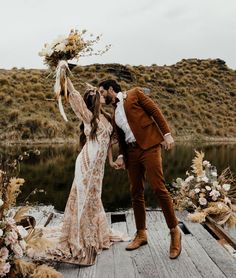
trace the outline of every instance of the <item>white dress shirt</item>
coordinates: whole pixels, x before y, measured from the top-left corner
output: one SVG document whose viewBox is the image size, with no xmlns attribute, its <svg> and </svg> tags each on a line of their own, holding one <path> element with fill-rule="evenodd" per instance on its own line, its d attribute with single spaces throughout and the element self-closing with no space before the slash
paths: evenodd
<svg viewBox="0 0 236 278">
<path fill-rule="evenodd" d="M 124 131 L 125 135 L 125 139 L 126 143 L 128 143 L 135 142 L 136 140 L 132 131 L 128 123 L 124 108 L 124 99 L 122 91 L 117 94 L 117 98 L 119 99 L 119 103 L 118 101 L 117 104 L 115 111 L 115 121 L 118 127 L 122 129 Z"/>
</svg>

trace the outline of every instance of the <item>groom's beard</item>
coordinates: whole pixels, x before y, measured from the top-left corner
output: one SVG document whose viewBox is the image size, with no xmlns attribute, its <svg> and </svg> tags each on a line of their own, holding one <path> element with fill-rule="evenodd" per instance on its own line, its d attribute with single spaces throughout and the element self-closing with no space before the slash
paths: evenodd
<svg viewBox="0 0 236 278">
<path fill-rule="evenodd" d="M 107 95 L 105 98 L 105 102 L 107 106 L 108 105 L 111 104 L 113 99 L 111 95 Z"/>
</svg>

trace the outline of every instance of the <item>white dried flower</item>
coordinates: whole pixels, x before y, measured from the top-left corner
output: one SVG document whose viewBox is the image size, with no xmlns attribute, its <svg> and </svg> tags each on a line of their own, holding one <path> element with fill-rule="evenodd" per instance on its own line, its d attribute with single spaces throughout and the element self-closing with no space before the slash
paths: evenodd
<svg viewBox="0 0 236 278">
<path fill-rule="evenodd" d="M 0 198 L 0 207 L 4 204 L 3 200 Z"/>
<path fill-rule="evenodd" d="M 225 191 L 229 191 L 231 186 L 230 184 L 223 184 L 222 187 Z"/>
<path fill-rule="evenodd" d="M 198 188 L 196 188 L 194 189 L 195 193 L 199 193 L 200 191 L 200 189 Z"/>
<path fill-rule="evenodd" d="M 60 52 L 61 50 L 61 52 L 65 51 L 66 47 L 66 44 L 64 43 L 58 43 L 60 44 L 56 45 L 54 50 L 57 52 Z"/>
<path fill-rule="evenodd" d="M 4 230 L 0 229 L 0 237 L 2 237 L 3 233 L 3 231 Z"/>
<path fill-rule="evenodd" d="M 192 175 L 190 176 L 188 176 L 185 180 L 186 184 L 187 183 L 194 179 L 194 176 Z"/>
<path fill-rule="evenodd" d="M 205 176 L 204 176 L 200 179 L 204 182 L 206 183 L 210 180 Z"/>
<path fill-rule="evenodd" d="M 231 200 L 226 196 L 225 195 L 224 202 L 226 204 L 231 204 Z"/>
<path fill-rule="evenodd" d="M 204 162 L 203 160 L 203 166 L 208 167 L 212 166 L 211 165 L 209 161 L 205 160 Z"/>
<path fill-rule="evenodd" d="M 181 178 L 177 178 L 176 180 L 177 184 L 181 185 L 183 181 Z"/>
<path fill-rule="evenodd" d="M 212 197 L 212 200 L 216 201 L 219 196 L 220 196 L 220 192 L 216 190 L 212 190 L 209 195 Z"/>
<path fill-rule="evenodd" d="M 18 224 L 17 229 L 19 233 L 22 238 L 25 238 L 28 234 L 27 230 L 23 227 L 24 226 L 19 225 Z"/>
<path fill-rule="evenodd" d="M 223 209 L 224 206 L 222 202 L 219 202 L 217 205 L 219 209 Z"/>
<path fill-rule="evenodd" d="M 211 191 L 211 187 L 209 186 L 205 186 L 205 187 L 207 191 Z"/>
<path fill-rule="evenodd" d="M 203 197 L 201 198 L 199 198 L 199 204 L 204 206 L 205 205 L 207 204 L 207 199 Z"/>
</svg>

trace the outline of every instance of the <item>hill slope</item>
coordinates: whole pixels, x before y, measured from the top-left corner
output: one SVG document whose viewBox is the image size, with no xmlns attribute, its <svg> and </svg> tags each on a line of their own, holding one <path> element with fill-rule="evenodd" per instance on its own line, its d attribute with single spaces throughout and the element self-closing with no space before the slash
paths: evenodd
<svg viewBox="0 0 236 278">
<path fill-rule="evenodd" d="M 147 87 L 151 89 L 151 98 L 159 105 L 170 124 L 174 136 L 187 139 L 200 139 L 206 136 L 236 138 L 236 71 L 228 68 L 224 61 L 218 59 L 212 60 L 184 59 L 174 65 L 168 66 L 135 66 L 114 64 L 78 66 L 73 69 L 73 83 L 79 91 L 84 92 L 84 83 L 88 82 L 96 86 L 102 80 L 109 78 L 115 79 L 120 83 L 123 90 L 136 86 Z M 70 122 L 65 123 L 58 111 L 57 104 L 54 99 L 53 90 L 54 79 L 48 77 L 48 71 L 33 69 L 27 70 L 14 68 L 10 70 L 0 69 L 0 138 L 1 142 L 19 141 L 23 140 L 38 141 L 48 140 L 53 141 L 78 140 L 79 122 L 67 104 L 65 109 Z"/>
</svg>

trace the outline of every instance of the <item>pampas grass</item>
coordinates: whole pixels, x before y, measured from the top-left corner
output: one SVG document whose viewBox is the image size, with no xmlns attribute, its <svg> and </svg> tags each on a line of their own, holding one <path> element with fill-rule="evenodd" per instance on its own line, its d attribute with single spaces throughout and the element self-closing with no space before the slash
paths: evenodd
<svg viewBox="0 0 236 278">
<path fill-rule="evenodd" d="M 14 220 L 17 222 L 20 222 L 24 217 L 25 219 L 25 213 L 28 212 L 31 207 L 29 206 L 23 206 L 19 208 L 16 212 L 14 216 Z"/>
<path fill-rule="evenodd" d="M 5 192 L 6 196 L 4 204 L 4 209 L 10 209 L 11 207 L 11 206 L 15 205 L 17 196 L 18 196 L 21 191 L 20 192 L 20 187 L 24 184 L 25 180 L 21 178 L 11 178 Z"/>
<path fill-rule="evenodd" d="M 46 265 L 41 265 L 39 266 L 35 269 L 33 273 L 30 277 L 33 278 L 62 278 L 62 274 L 58 272 L 54 269 L 53 268 Z"/>
<path fill-rule="evenodd" d="M 41 229 L 32 229 L 29 233 L 25 240 L 27 244 L 27 250 L 30 249 L 34 251 L 35 252 L 39 252 L 39 253 L 43 252 L 48 248 L 52 247 L 53 245 L 53 243 L 49 240 L 43 237 L 43 233 Z"/>
<path fill-rule="evenodd" d="M 33 273 L 36 267 L 36 265 L 34 263 L 19 259 L 18 259 L 14 261 L 16 272 L 21 274 L 24 277 L 29 277 L 29 275 Z"/>
<path fill-rule="evenodd" d="M 206 214 L 205 212 L 197 212 L 190 214 L 190 212 L 187 216 L 187 220 L 198 223 L 201 223 L 205 222 Z"/>
<path fill-rule="evenodd" d="M 17 274 L 21 274 L 23 277 L 38 278 L 62 278 L 62 277 L 61 273 L 57 272 L 55 269 L 44 264 L 38 266 L 34 263 L 19 259 L 18 259 L 14 261 L 15 271 L 16 269 Z"/>
<path fill-rule="evenodd" d="M 204 154 L 201 150 L 201 152 L 199 152 L 195 150 L 196 155 L 192 161 L 192 166 L 190 167 L 194 170 L 193 171 L 196 175 L 197 176 L 202 176 L 203 174 L 203 168 L 202 164 L 203 162 Z"/>
</svg>

